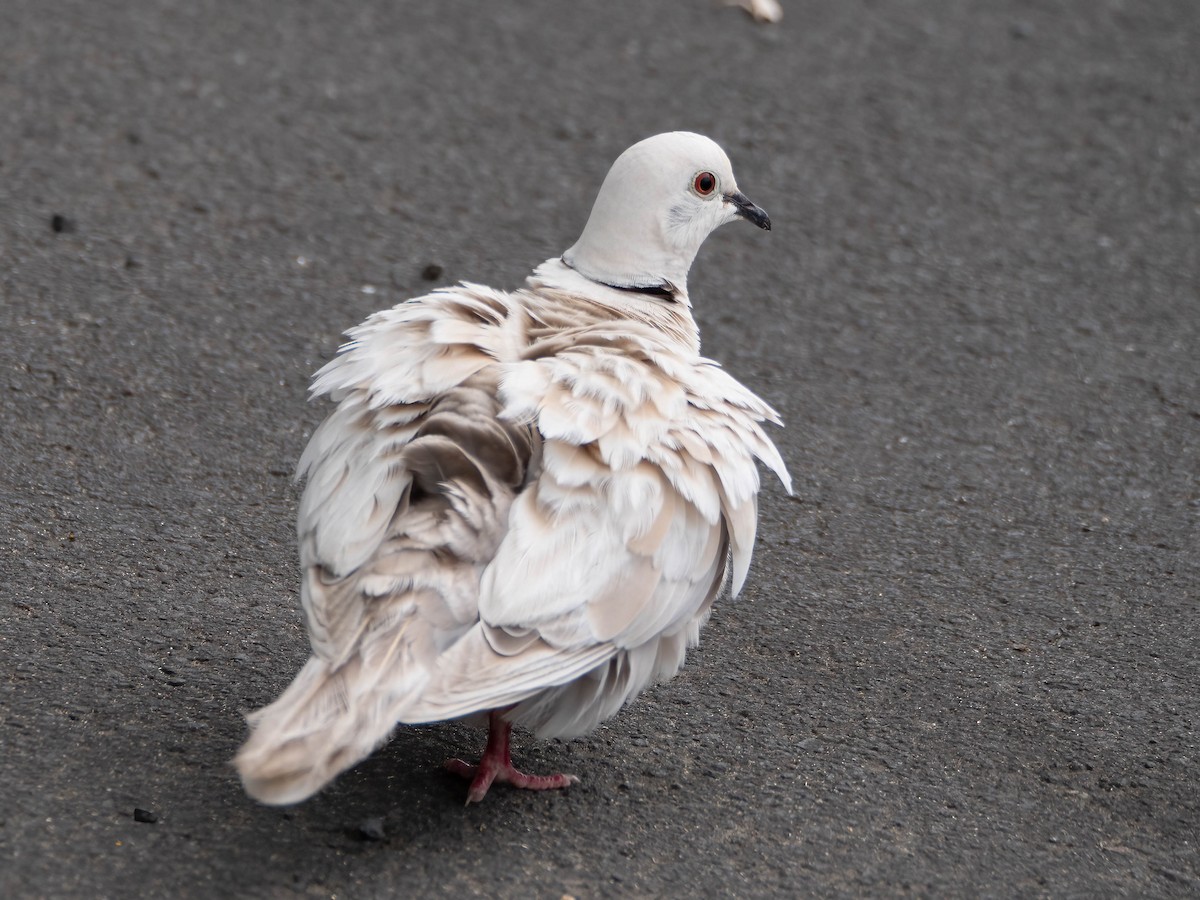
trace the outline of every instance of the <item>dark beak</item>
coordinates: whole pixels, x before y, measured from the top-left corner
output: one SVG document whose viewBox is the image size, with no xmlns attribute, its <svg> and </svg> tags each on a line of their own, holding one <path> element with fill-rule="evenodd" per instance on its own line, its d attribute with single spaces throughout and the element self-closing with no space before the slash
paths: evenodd
<svg viewBox="0 0 1200 900">
<path fill-rule="evenodd" d="M 753 203 L 749 198 L 739 191 L 724 195 L 725 199 L 735 205 L 737 214 L 765 230 L 771 230 L 771 223 L 768 215 L 763 209 Z"/>
</svg>

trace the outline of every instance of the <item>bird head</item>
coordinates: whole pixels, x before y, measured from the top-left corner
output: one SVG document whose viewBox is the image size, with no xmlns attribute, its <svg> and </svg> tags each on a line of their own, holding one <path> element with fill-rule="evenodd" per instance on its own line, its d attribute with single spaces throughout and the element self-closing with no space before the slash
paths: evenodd
<svg viewBox="0 0 1200 900">
<path fill-rule="evenodd" d="M 738 189 L 728 157 L 710 138 L 688 132 L 670 132 L 647 138 L 630 147 L 617 158 L 605 178 L 581 236 L 563 255 L 563 262 L 589 279 L 614 287 L 638 289 L 664 288 L 686 292 L 686 276 L 702 243 L 714 229 L 740 216 L 769 231 L 770 218 Z"/>
</svg>

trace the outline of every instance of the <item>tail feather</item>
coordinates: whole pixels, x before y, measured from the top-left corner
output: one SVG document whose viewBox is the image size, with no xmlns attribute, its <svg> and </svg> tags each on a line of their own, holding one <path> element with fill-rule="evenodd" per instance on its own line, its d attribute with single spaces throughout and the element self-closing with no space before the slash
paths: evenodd
<svg viewBox="0 0 1200 900">
<path fill-rule="evenodd" d="M 321 657 L 311 657 L 291 685 L 276 701 L 246 717 L 253 732 L 233 761 L 248 794 L 265 804 L 282 805 L 297 803 L 317 792 L 336 776 L 361 760 L 385 742 L 413 696 L 419 695 L 421 666 L 405 666 L 404 677 L 398 678 L 390 665 L 369 672 L 358 654 L 335 669 Z"/>
</svg>

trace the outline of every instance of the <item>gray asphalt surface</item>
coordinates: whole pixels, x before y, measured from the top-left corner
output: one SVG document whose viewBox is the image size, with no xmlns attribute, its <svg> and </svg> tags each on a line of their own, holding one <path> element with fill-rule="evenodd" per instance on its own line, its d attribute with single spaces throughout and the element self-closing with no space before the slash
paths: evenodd
<svg viewBox="0 0 1200 900">
<path fill-rule="evenodd" d="M 1200 5 L 1188 0 L 788 2 L 782 26 L 764 27 L 706 0 L 441 3 L 3 2 L 0 6 L 0 891 L 4 897 L 772 896 L 1194 896 L 1200 889 L 1197 711 L 1200 707 Z M 481 806 L 463 809 L 464 786 L 437 769 L 443 757 L 478 751 L 483 737 L 460 724 L 409 730 L 311 802 L 282 811 L 248 801 L 227 762 L 244 736 L 241 712 L 274 698 L 306 656 L 292 528 L 297 494 L 288 477 L 323 409 L 305 402 L 307 378 L 367 313 L 459 277 L 508 288 L 575 239 L 610 160 L 639 137 L 676 127 L 708 132 L 730 151 L 743 189 L 773 216 L 773 233 L 731 225 L 708 242 L 690 281 L 708 352 L 780 408 L 789 426 L 777 437 L 798 485 L 795 498 L 767 485 L 755 565 L 744 600 L 721 605 L 684 672 L 583 741 L 541 744 L 518 738 L 517 763 L 584 776 L 570 792 L 536 795 L 496 789 Z"/>
</svg>

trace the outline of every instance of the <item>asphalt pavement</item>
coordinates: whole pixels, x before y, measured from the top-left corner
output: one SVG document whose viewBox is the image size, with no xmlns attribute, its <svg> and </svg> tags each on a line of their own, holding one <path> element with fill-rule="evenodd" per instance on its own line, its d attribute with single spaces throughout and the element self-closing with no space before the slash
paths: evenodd
<svg viewBox="0 0 1200 900">
<path fill-rule="evenodd" d="M 784 22 L 768 27 L 710 0 L 324 3 L 139 0 L 119 4 L 6 0 L 0 10 L 0 889 L 3 897 L 336 897 L 1194 896 L 1200 892 L 1200 68 L 1200 5 L 1190 0 L 786 1 Z M 518 764 L 583 776 L 568 792 L 532 794 L 498 788 L 473 808 L 440 760 L 480 749 L 483 735 L 459 723 L 408 730 L 313 800 L 286 810 L 261 807 L 244 796 L 229 761 L 244 736 L 242 713 L 274 698 L 307 655 L 297 593 L 294 463 L 324 409 L 306 402 L 307 379 L 367 313 L 460 278 L 508 288 L 575 240 L 608 164 L 635 139 L 678 127 L 707 133 L 728 149 L 743 190 L 772 215 L 773 232 L 729 225 L 707 243 L 689 282 L 707 352 L 779 408 L 788 425 L 776 437 L 796 481 L 795 497 L 767 482 L 755 561 L 744 597 L 721 604 L 685 669 L 587 738 L 563 743 L 515 739 Z"/>
</svg>

